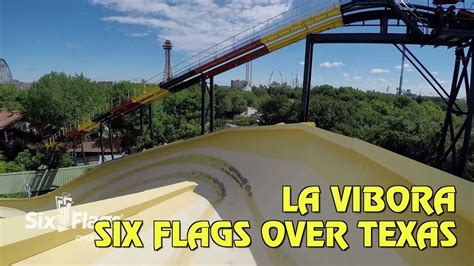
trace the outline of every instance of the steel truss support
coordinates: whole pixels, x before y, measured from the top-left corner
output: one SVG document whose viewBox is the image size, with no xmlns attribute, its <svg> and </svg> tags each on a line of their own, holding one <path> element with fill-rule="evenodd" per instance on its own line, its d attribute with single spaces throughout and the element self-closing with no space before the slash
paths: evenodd
<svg viewBox="0 0 474 266">
<path fill-rule="evenodd" d="M 102 163 L 106 162 L 105 161 L 104 143 L 103 138 L 103 125 L 104 124 L 100 123 L 99 133 L 100 141 L 101 151 Z"/>
<path fill-rule="evenodd" d="M 109 142 L 111 155 L 111 159 L 114 160 L 113 142 L 113 135 L 112 126 L 112 122 L 110 122 L 108 123 L 109 135 Z"/>
<path fill-rule="evenodd" d="M 81 136 L 80 140 L 81 152 L 83 160 L 83 165 L 86 165 L 86 159 L 84 150 L 83 141 L 83 137 Z"/>
<path fill-rule="evenodd" d="M 309 35 L 306 40 L 305 59 L 304 71 L 303 86 L 301 104 L 300 122 L 306 122 L 308 121 L 310 93 L 311 87 L 311 80 L 313 60 L 313 52 L 314 42 L 312 42 Z"/>
<path fill-rule="evenodd" d="M 201 135 L 204 135 L 206 130 L 205 128 L 206 120 L 205 107 L 206 93 L 207 87 L 206 80 L 203 75 L 203 77 L 201 77 L 201 114 L 200 118 L 201 128 Z"/>
<path fill-rule="evenodd" d="M 209 86 L 208 85 L 205 77 L 203 75 L 201 78 L 201 114 L 200 118 L 201 128 L 201 135 L 204 135 L 206 132 L 206 112 L 209 112 L 210 128 L 210 132 L 214 132 L 215 127 L 214 94 L 214 77 L 212 76 L 208 79 L 210 79 Z M 206 105 L 206 94 L 210 95 L 209 96 L 209 102 L 207 106 Z"/>
<path fill-rule="evenodd" d="M 438 165 L 441 166 L 446 163 L 448 157 L 451 156 L 451 160 L 447 165 L 453 174 L 464 177 L 466 167 L 470 154 L 470 148 L 472 133 L 472 124 L 474 109 L 474 43 L 468 48 L 458 47 L 455 52 L 456 56 L 450 95 L 449 95 L 445 121 L 441 133 L 441 137 L 438 149 L 437 158 Z M 463 86 L 465 90 L 467 103 L 467 110 L 463 111 L 457 106 L 456 101 Z M 453 115 L 461 115 L 463 121 L 460 128 L 456 131 L 454 124 Z M 464 138 L 461 140 L 461 135 Z"/>
<path fill-rule="evenodd" d="M 445 121 L 441 131 L 441 136 L 436 157 L 436 163 L 439 168 L 445 165 L 450 154 L 451 156 L 450 162 L 447 165 L 450 172 L 458 176 L 463 177 L 468 159 L 472 127 L 472 107 L 474 105 L 469 103 L 469 97 L 472 93 L 472 81 L 469 76 L 470 75 L 472 80 L 473 74 L 469 74 L 469 65 L 471 61 L 471 73 L 473 68 L 472 64 L 473 48 L 466 48 L 458 47 L 455 52 L 456 58 L 454 67 L 453 78 L 449 94 L 433 75 L 409 49 L 403 44 L 401 49 L 396 43 L 395 46 L 402 54 L 406 51 L 406 56 L 409 61 L 425 79 L 443 100 L 447 104 L 447 108 Z M 465 89 L 468 103 L 468 110 L 462 110 L 456 101 L 463 84 Z M 460 128 L 456 131 L 453 121 L 453 115 L 465 117 L 465 119 Z M 461 136 L 464 135 L 464 140 L 461 144 Z M 446 147 L 447 143 L 450 146 Z"/>
<path fill-rule="evenodd" d="M 419 73 L 438 95 L 448 106 L 448 100 L 450 95 L 447 91 L 434 76 L 414 54 L 409 48 L 402 44 L 400 48 L 398 44 L 394 44 L 398 51 L 400 51 L 411 64 Z M 454 102 L 455 112 L 461 114 L 462 112 L 458 105 Z"/>
<path fill-rule="evenodd" d="M 394 34 L 353 33 L 349 34 L 309 34 L 306 39 L 305 67 L 302 98 L 301 115 L 300 122 L 308 121 L 308 111 L 311 82 L 313 51 L 314 44 L 319 43 L 340 43 L 393 44 L 406 58 L 430 85 L 447 105 L 447 110 L 445 122 L 441 132 L 441 137 L 436 158 L 438 167 L 446 163 L 448 156 L 451 155 L 451 163 L 449 164 L 451 172 L 457 176 L 464 177 L 466 167 L 470 154 L 470 147 L 471 143 L 474 111 L 474 43 L 473 39 L 467 47 L 458 47 L 456 50 L 456 60 L 451 88 L 449 94 L 434 76 L 423 64 L 405 45 L 408 44 L 419 44 L 415 38 L 408 34 Z M 466 92 L 467 106 L 467 110 L 463 110 L 456 101 L 458 95 L 463 85 Z M 457 132 L 454 127 L 453 119 L 453 115 L 460 116 L 464 120 Z"/>
<path fill-rule="evenodd" d="M 143 137 L 144 135 L 144 111 L 143 107 L 144 106 L 140 107 L 140 136 Z"/>
<path fill-rule="evenodd" d="M 153 121 L 152 110 L 152 105 L 151 103 L 148 107 L 148 124 L 150 136 L 150 138 L 153 142 L 154 138 Z"/>
<path fill-rule="evenodd" d="M 209 104 L 210 114 L 210 132 L 214 132 L 215 126 L 215 113 L 214 109 L 215 105 L 214 98 L 214 78 L 212 75 L 210 78 L 210 84 L 208 94 L 209 92 L 210 100 Z"/>
<path fill-rule="evenodd" d="M 145 135 L 149 134 L 151 140 L 153 141 L 154 139 L 153 118 L 153 113 L 152 104 L 149 104 L 147 109 L 146 106 L 141 106 L 139 110 L 140 130 L 140 135 L 141 137 L 145 137 Z M 147 125 L 146 130 L 145 129 L 145 120 Z"/>
<path fill-rule="evenodd" d="M 72 140 L 72 141 L 73 157 L 75 165 L 76 167 L 77 165 L 77 161 L 76 146 L 76 142 L 74 137 Z"/>
<path fill-rule="evenodd" d="M 382 34 L 366 33 L 358 34 L 357 32 L 352 34 L 309 34 L 306 39 L 305 61 L 304 70 L 303 87 L 301 105 L 300 122 L 306 122 L 309 118 L 309 104 L 311 85 L 312 68 L 314 44 L 319 43 L 383 43 L 387 44 L 400 43 L 407 44 L 416 42 L 409 36 L 405 34 L 392 34 L 386 33 Z M 382 27 L 380 32 L 384 32 L 387 30 Z"/>
</svg>

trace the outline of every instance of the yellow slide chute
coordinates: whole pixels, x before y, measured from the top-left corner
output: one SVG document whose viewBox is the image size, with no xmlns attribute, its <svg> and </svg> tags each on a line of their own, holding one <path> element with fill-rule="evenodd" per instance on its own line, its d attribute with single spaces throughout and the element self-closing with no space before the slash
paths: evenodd
<svg viewBox="0 0 474 266">
<path fill-rule="evenodd" d="M 346 137 L 303 124 L 249 128 L 229 129 L 152 149 L 102 165 L 55 191 L 37 198 L 0 200 L 0 216 L 9 217 L 0 221 L 0 252 L 3 263 L 33 264 L 76 263 L 96 264 L 145 263 L 154 262 L 180 264 L 206 263 L 211 257 L 213 263 L 308 264 L 360 264 L 375 263 L 448 265 L 448 264 L 472 265 L 474 239 L 472 235 L 474 217 L 472 183 L 359 140 Z M 375 214 L 359 213 L 336 213 L 330 196 L 329 185 L 378 185 L 386 189 L 395 185 L 401 185 L 409 188 L 414 185 L 428 185 L 435 189 L 449 185 L 456 186 L 456 212 L 439 216 L 407 211 L 403 213 L 384 212 Z M 76 240 L 77 235 L 95 236 L 90 229 L 70 229 L 63 231 L 25 229 L 26 220 L 23 212 L 40 211 L 44 215 L 57 215 L 55 197 L 67 192 L 74 202 L 72 211 L 98 216 L 119 215 L 122 219 L 143 220 L 144 224 L 140 234 L 146 247 L 125 249 L 95 248 L 93 242 Z M 453 248 L 429 248 L 423 251 L 413 248 L 362 248 L 363 236 L 355 225 L 358 220 L 391 220 L 442 221 L 447 219 L 456 221 L 458 245 Z M 153 220 L 181 220 L 185 229 L 196 220 L 250 220 L 252 244 L 249 248 L 236 249 L 222 248 L 214 245 L 194 251 L 184 248 L 173 249 L 168 241 L 161 251 L 153 251 Z M 276 250 L 264 246 L 258 232 L 263 221 L 270 220 L 345 220 L 351 229 L 347 236 L 350 248 L 343 252 L 337 249 L 291 248 L 286 243 Z M 291 185 L 296 191 L 311 185 L 321 186 L 321 212 L 303 216 L 296 214 L 283 214 L 281 197 L 282 185 Z"/>
<path fill-rule="evenodd" d="M 335 5 L 335 6 L 315 15 L 292 24 L 292 25 L 285 27 L 273 33 L 267 35 L 262 38 L 261 41 L 268 49 L 271 52 L 275 51 L 282 48 L 302 40 L 310 33 L 315 34 L 331 29 L 344 26 L 339 5 Z"/>
</svg>

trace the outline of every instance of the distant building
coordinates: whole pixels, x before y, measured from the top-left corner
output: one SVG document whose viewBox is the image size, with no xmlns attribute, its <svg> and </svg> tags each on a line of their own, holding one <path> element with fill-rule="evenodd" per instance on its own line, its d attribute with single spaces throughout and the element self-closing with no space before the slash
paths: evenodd
<svg viewBox="0 0 474 266">
<path fill-rule="evenodd" d="M 83 142 L 83 146 L 81 147 L 80 143 L 75 143 L 74 147 L 71 143 L 67 151 L 72 154 L 73 157 L 78 165 L 84 165 L 99 164 L 103 163 L 102 161 L 100 141 L 96 140 L 97 141 L 89 141 Z M 114 138 L 112 141 L 112 146 L 115 159 L 122 157 L 123 150 L 121 146 L 122 140 L 121 138 Z M 104 139 L 104 153 L 106 161 L 110 161 L 111 159 L 112 150 L 110 148 L 110 144 L 109 139 Z M 85 160 L 82 155 L 82 151 L 84 152 Z"/>
<path fill-rule="evenodd" d="M 258 110 L 252 107 L 248 107 L 246 111 L 241 114 L 240 115 L 240 116 L 249 117 L 250 117 L 258 113 Z"/>
<path fill-rule="evenodd" d="M 23 115 L 17 112 L 7 111 L 9 110 L 4 109 L 0 109 L 0 129 L 2 140 L 5 144 L 9 143 L 11 139 L 11 134 L 13 134 L 13 130 L 12 127 L 18 122 L 23 119 Z"/>
<path fill-rule="evenodd" d="M 4 151 L 6 155 L 7 154 L 19 147 L 21 147 L 31 143 L 36 143 L 40 140 L 33 129 L 30 128 L 30 124 L 23 119 L 24 118 L 22 114 L 14 111 L 10 111 L 6 109 L 0 108 L 0 150 Z"/>
<path fill-rule="evenodd" d="M 244 80 L 231 80 L 231 88 L 236 88 L 243 89 L 247 86 L 248 82 Z"/>
</svg>

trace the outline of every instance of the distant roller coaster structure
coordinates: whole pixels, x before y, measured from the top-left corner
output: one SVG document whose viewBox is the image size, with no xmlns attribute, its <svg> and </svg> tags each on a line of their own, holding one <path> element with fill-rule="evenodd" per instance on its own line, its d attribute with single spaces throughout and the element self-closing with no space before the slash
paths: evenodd
<svg viewBox="0 0 474 266">
<path fill-rule="evenodd" d="M 5 59 L 0 58 L 0 83 L 6 84 L 14 82 L 13 81 L 12 74 L 10 69 Z"/>
<path fill-rule="evenodd" d="M 276 69 L 272 71 L 270 75 L 268 83 L 268 87 L 271 87 L 272 85 L 272 79 L 275 73 L 279 74 L 280 78 L 280 83 L 278 83 L 282 85 L 284 84 L 283 77 L 283 76 L 280 70 L 276 70 Z"/>
</svg>

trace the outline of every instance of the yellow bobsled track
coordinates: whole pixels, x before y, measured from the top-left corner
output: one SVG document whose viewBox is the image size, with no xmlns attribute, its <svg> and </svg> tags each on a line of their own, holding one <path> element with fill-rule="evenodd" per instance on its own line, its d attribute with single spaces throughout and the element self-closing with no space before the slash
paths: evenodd
<svg viewBox="0 0 474 266">
<path fill-rule="evenodd" d="M 275 264 L 386 264 L 473 265 L 473 184 L 464 180 L 361 141 L 325 131 L 306 124 L 230 129 L 153 149 L 100 166 L 72 182 L 49 194 L 29 199 L 0 200 L 0 229 L 0 265 L 44 264 L 144 264 L 210 264 Z M 456 213 L 428 216 L 423 213 L 416 214 L 409 211 L 398 215 L 388 211 L 379 214 L 347 213 L 336 213 L 329 192 L 329 185 L 379 185 L 385 188 L 395 185 L 410 187 L 414 185 L 429 185 L 434 189 L 449 185 L 456 185 Z M 54 197 L 69 193 L 73 201 L 70 213 L 86 213 L 90 216 L 118 216 L 122 219 L 145 221 L 140 233 L 145 248 L 97 248 L 86 238 L 95 238 L 95 233 L 88 227 L 66 228 L 26 229 L 26 212 L 41 211 L 41 216 L 58 216 Z M 455 220 L 457 227 L 454 231 L 459 241 L 455 248 L 429 248 L 423 251 L 413 248 L 363 248 L 363 235 L 356 225 L 357 220 Z M 252 228 L 248 231 L 252 238 L 252 245 L 248 248 L 220 248 L 211 241 L 211 247 L 191 251 L 186 248 L 172 248 L 169 239 L 163 240 L 164 249 L 153 251 L 153 220 L 181 220 L 184 230 L 197 220 L 249 220 Z M 288 242 L 276 249 L 265 247 L 260 236 L 260 225 L 267 220 L 345 220 L 350 228 L 346 238 L 351 247 L 344 252 L 336 248 L 290 248 Z M 307 186 L 318 184 L 321 188 L 321 212 L 305 215 L 282 213 L 282 185 L 291 185 L 296 192 Z"/>
</svg>

